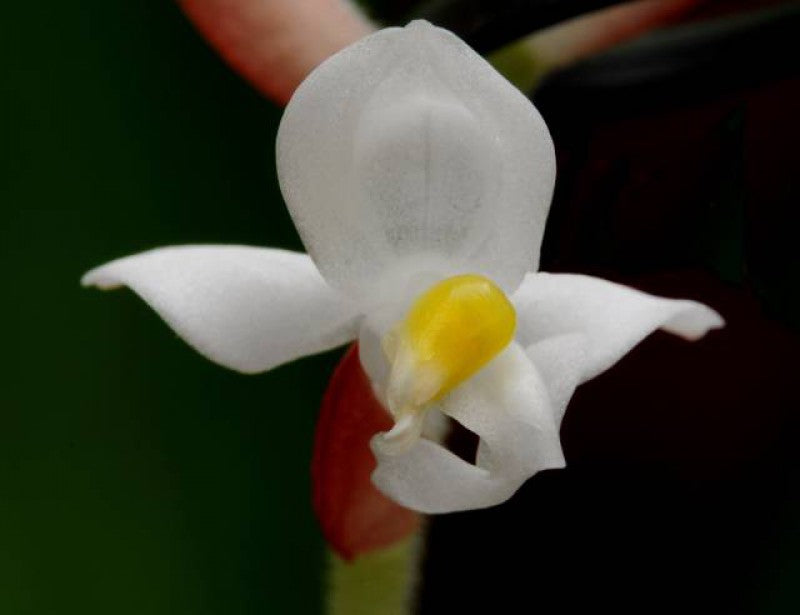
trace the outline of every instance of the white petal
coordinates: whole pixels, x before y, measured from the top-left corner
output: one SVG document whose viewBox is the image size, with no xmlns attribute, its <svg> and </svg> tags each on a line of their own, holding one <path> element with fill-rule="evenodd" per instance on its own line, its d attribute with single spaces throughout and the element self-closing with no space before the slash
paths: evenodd
<svg viewBox="0 0 800 615">
<path fill-rule="evenodd" d="M 359 355 L 362 367 L 367 375 L 379 400 L 387 406 L 386 391 L 391 367 L 388 361 L 383 348 L 383 339 L 386 334 L 402 315 L 391 305 L 388 309 L 372 311 L 362 319 L 359 334 Z"/>
<path fill-rule="evenodd" d="M 423 439 L 402 455 L 385 455 L 379 447 L 372 445 L 378 462 L 372 481 L 388 495 L 405 506 L 427 513 L 439 513 L 487 507 L 506 501 L 529 477 L 544 469 L 564 467 L 564 461 L 547 391 L 535 368 L 519 346 L 513 344 L 474 377 L 456 389 L 440 405 L 442 411 L 481 437 L 475 465 L 469 464 L 433 442 Z"/>
<path fill-rule="evenodd" d="M 393 285 L 404 270 L 427 270 L 440 274 L 472 272 L 489 276 L 509 292 L 516 288 L 526 271 L 535 270 L 556 172 L 552 141 L 543 120 L 527 99 L 455 35 L 424 22 L 412 22 L 408 27 L 383 30 L 338 53 L 319 66 L 298 89 L 286 109 L 278 134 L 277 159 L 281 187 L 293 218 L 308 249 L 326 279 L 352 293 L 367 295 Z"/>
<path fill-rule="evenodd" d="M 512 299 L 517 309 L 518 337 L 525 345 L 534 345 L 548 338 L 572 334 L 585 335 L 585 346 L 574 356 L 574 362 L 580 365 L 580 382 L 593 378 L 610 367 L 648 335 L 659 328 L 690 340 L 699 339 L 710 329 L 722 327 L 725 321 L 714 310 L 695 301 L 668 299 L 647 294 L 634 289 L 597 278 L 582 275 L 537 273 L 528 275 Z"/>
<path fill-rule="evenodd" d="M 588 337 L 581 333 L 571 333 L 547 338 L 533 344 L 526 348 L 526 352 L 538 370 L 547 388 L 553 409 L 553 414 L 556 425 L 560 426 L 569 401 L 581 380 L 587 357 Z"/>
<path fill-rule="evenodd" d="M 260 372 L 305 355 L 323 351 L 347 342 L 355 336 L 356 322 L 354 310 L 326 284 L 307 255 L 282 250 L 237 246 L 181 246 L 158 249 L 116 260 L 90 271 L 84 277 L 81 283 L 107 289 L 127 285 L 139 295 L 182 337 L 203 355 L 224 366 L 246 373 Z"/>
<path fill-rule="evenodd" d="M 372 476 L 373 483 L 393 500 L 408 508 L 429 514 L 451 512 L 487 507 L 503 501 L 512 495 L 514 490 L 504 482 L 492 477 L 488 472 L 461 459 L 440 445 L 425 439 L 420 439 L 409 451 L 400 455 L 386 455 L 373 439 L 373 451 L 378 461 L 378 465 Z"/>
</svg>

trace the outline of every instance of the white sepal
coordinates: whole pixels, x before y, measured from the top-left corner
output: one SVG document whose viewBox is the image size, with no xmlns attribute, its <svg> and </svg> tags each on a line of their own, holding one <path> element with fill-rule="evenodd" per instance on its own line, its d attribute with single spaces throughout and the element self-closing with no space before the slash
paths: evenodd
<svg viewBox="0 0 800 615">
<path fill-rule="evenodd" d="M 517 337 L 525 347 L 534 346 L 550 338 L 574 334 L 582 335 L 586 343 L 580 349 L 576 348 L 574 339 L 570 343 L 576 353 L 570 369 L 579 368 L 579 383 L 595 377 L 613 365 L 643 339 L 659 328 L 689 340 L 696 340 L 710 330 L 723 326 L 724 321 L 716 311 L 696 301 L 671 299 L 650 295 L 629 287 L 586 275 L 535 273 L 529 274 L 511 299 L 517 310 Z M 558 360 L 570 361 L 568 356 Z"/>
<path fill-rule="evenodd" d="M 306 247 L 329 283 L 365 298 L 384 291 L 409 271 L 432 271 L 442 275 L 469 272 L 486 275 L 510 293 L 517 287 L 526 271 L 536 270 L 540 244 L 555 179 L 555 159 L 552 141 L 544 121 L 528 100 L 475 52 L 449 32 L 417 20 L 406 27 L 384 29 L 337 53 L 315 69 L 297 90 L 284 112 L 278 136 L 277 161 L 281 190 Z"/>
<path fill-rule="evenodd" d="M 246 373 L 261 372 L 297 358 L 336 347 L 354 338 L 357 330 L 357 311 L 325 283 L 308 255 L 283 250 L 238 246 L 180 246 L 154 250 L 116 260 L 92 270 L 83 277 L 82 283 L 106 289 L 127 285 L 139 295 L 185 340 L 203 355 L 224 366 Z"/>
</svg>

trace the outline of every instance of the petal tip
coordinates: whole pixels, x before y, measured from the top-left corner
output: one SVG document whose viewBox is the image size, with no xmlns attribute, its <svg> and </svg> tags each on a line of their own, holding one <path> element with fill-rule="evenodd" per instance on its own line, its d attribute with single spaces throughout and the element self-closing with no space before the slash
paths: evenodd
<svg viewBox="0 0 800 615">
<path fill-rule="evenodd" d="M 689 301 L 686 309 L 676 315 L 670 322 L 665 325 L 664 329 L 689 341 L 695 341 L 701 339 L 710 331 L 723 328 L 726 323 L 722 316 L 715 310 L 701 303 Z"/>
<path fill-rule="evenodd" d="M 95 285 L 94 280 L 94 269 L 81 276 L 79 283 L 83 287 L 90 287 Z"/>
<path fill-rule="evenodd" d="M 85 288 L 95 287 L 101 290 L 112 290 L 120 287 L 121 285 L 116 281 L 103 277 L 103 271 L 105 270 L 105 266 L 101 266 L 90 270 L 83 275 L 80 279 L 80 285 Z"/>
<path fill-rule="evenodd" d="M 405 27 L 406 30 L 411 32 L 416 31 L 431 31 L 436 27 L 427 20 L 423 19 L 416 19 L 409 22 Z"/>
</svg>

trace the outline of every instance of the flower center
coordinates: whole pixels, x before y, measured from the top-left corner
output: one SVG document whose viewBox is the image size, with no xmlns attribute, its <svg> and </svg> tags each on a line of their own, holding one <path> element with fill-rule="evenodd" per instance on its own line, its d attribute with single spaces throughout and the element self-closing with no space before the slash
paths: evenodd
<svg viewBox="0 0 800 615">
<path fill-rule="evenodd" d="M 513 338 L 516 322 L 515 310 L 501 289 L 490 280 L 480 275 L 467 274 L 447 278 L 432 286 L 415 300 L 405 317 L 383 339 L 383 348 L 391 367 L 387 391 L 387 402 L 396 422 L 395 427 L 384 435 L 381 444 L 387 452 L 401 452 L 407 449 L 421 434 L 427 405 L 440 399 L 479 370 L 501 352 Z"/>
</svg>

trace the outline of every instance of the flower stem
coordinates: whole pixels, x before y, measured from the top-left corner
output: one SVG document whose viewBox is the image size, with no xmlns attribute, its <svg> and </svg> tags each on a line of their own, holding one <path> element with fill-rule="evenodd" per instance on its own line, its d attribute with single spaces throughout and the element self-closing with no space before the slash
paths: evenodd
<svg viewBox="0 0 800 615">
<path fill-rule="evenodd" d="M 424 528 L 422 527 L 408 537 L 393 545 L 358 557 L 350 563 L 329 550 L 326 586 L 326 611 L 328 615 L 408 615 L 413 612 L 420 569 Z"/>
</svg>

